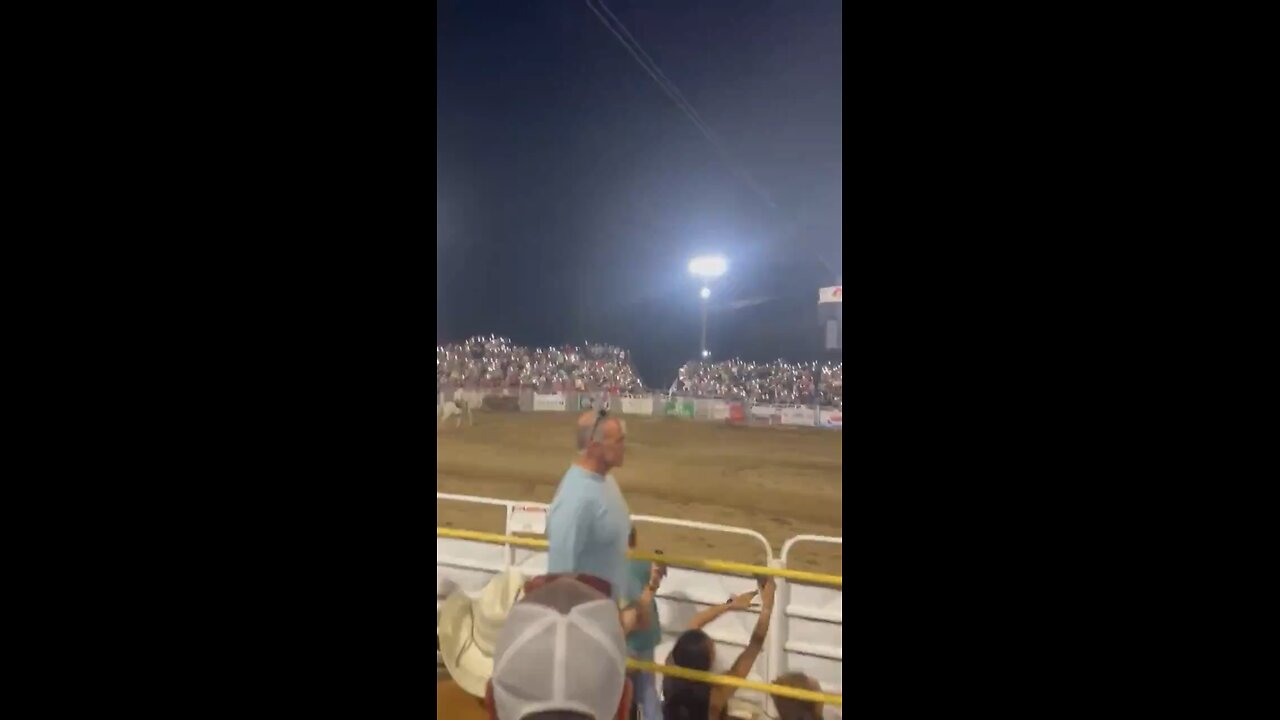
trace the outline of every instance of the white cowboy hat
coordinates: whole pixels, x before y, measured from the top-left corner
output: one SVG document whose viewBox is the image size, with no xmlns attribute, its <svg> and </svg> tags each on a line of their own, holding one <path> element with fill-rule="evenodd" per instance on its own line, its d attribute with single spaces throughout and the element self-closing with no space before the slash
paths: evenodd
<svg viewBox="0 0 1280 720">
<path fill-rule="evenodd" d="M 442 659 L 449 674 L 461 689 L 476 697 L 484 697 L 486 683 L 492 675 L 494 666 L 493 658 L 496 639 L 504 621 L 523 588 L 524 578 L 519 571 L 512 569 L 493 576 L 477 597 L 472 598 L 459 589 L 447 598 L 439 613 L 437 631 Z"/>
</svg>

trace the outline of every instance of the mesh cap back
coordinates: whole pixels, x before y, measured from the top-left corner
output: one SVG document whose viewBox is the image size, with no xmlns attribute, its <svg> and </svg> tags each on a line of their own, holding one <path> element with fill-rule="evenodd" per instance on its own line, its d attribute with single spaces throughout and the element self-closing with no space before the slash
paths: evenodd
<svg viewBox="0 0 1280 720">
<path fill-rule="evenodd" d="M 624 688 L 626 648 L 617 605 L 610 597 L 569 576 L 553 579 L 531 591 L 511 608 L 497 639 L 492 683 L 495 709 L 499 720 L 522 720 L 530 714 L 553 710 L 581 712 L 596 720 L 609 720 L 616 716 Z"/>
</svg>

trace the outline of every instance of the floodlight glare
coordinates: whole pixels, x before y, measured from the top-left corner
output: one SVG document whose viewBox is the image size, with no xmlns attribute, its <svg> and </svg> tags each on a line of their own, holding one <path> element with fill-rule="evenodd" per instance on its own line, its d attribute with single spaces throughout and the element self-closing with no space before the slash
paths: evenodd
<svg viewBox="0 0 1280 720">
<path fill-rule="evenodd" d="M 706 299 L 710 297 L 710 291 L 708 287 L 703 287 L 700 292 L 701 298 Z"/>
<path fill-rule="evenodd" d="M 722 256 L 701 256 L 693 259 L 689 262 L 688 268 L 690 273 L 696 276 L 704 278 L 715 278 L 724 274 L 727 269 L 727 260 Z"/>
</svg>

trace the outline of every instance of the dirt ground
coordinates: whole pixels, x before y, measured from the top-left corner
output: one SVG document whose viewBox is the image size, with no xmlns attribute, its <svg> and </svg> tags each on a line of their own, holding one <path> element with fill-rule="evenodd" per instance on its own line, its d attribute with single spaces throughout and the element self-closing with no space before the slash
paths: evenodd
<svg viewBox="0 0 1280 720">
<path fill-rule="evenodd" d="M 734 427 L 719 423 L 628 416 L 625 465 L 613 471 L 633 514 L 673 517 L 744 527 L 763 533 L 778 554 L 784 541 L 801 533 L 842 537 L 842 432 L 806 428 Z M 437 429 L 437 492 L 550 503 L 560 478 L 574 458 L 574 413 L 477 413 L 472 427 Z M 672 554 L 763 564 L 765 557 L 757 541 L 717 532 L 638 523 L 638 547 Z M 504 531 L 502 508 L 437 500 L 440 526 L 492 532 Z M 841 547 L 827 544 L 802 544 L 792 551 L 790 567 L 841 574 Z"/>
</svg>

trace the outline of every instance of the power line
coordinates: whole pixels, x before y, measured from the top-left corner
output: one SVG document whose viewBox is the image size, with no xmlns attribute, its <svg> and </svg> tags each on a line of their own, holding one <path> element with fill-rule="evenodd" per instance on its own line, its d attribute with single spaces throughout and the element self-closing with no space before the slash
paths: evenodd
<svg viewBox="0 0 1280 720">
<path fill-rule="evenodd" d="M 657 75 L 656 79 L 660 78 L 660 83 L 665 85 L 692 115 L 695 123 L 702 127 L 706 126 L 692 104 L 687 101 L 679 90 L 666 76 L 630 33 L 625 26 L 608 8 L 604 3 L 600 0 L 600 7 L 618 27 L 635 49 L 644 59 Z"/>
<path fill-rule="evenodd" d="M 765 190 L 758 184 L 742 166 L 735 161 L 712 131 L 701 119 L 696 110 L 684 97 L 675 85 L 666 77 L 619 20 L 608 9 L 601 0 L 597 0 L 631 42 L 624 38 L 589 0 L 585 0 L 586 4 L 663 91 L 686 115 L 720 154 L 728 166 L 755 192 L 772 208 L 777 209 L 776 205 Z"/>
</svg>

